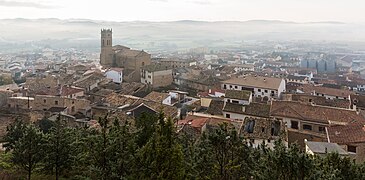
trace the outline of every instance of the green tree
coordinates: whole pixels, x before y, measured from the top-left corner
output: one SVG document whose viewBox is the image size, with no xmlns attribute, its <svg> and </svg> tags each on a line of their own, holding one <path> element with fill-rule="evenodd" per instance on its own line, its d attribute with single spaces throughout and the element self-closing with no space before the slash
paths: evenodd
<svg viewBox="0 0 365 180">
<path fill-rule="evenodd" d="M 44 157 L 43 147 L 44 141 L 44 137 L 42 132 L 41 132 L 36 128 L 32 125 L 29 125 L 24 128 L 24 134 L 15 144 L 12 153 L 13 154 L 12 158 L 12 162 L 24 170 L 26 170 L 28 174 L 28 179 L 30 180 L 33 170 L 37 168 Z"/>
<path fill-rule="evenodd" d="M 135 171 L 134 178 L 143 179 L 183 179 L 184 173 L 184 162 L 182 149 L 181 145 L 177 143 L 176 136 L 176 132 L 172 121 L 169 119 L 165 121 L 163 114 L 159 114 L 158 123 L 156 127 L 156 130 L 145 146 L 138 150 Z"/>
<path fill-rule="evenodd" d="M 16 142 L 23 137 L 25 132 L 26 126 L 22 120 L 20 119 L 16 119 L 14 123 L 10 124 L 7 128 L 7 133 L 4 138 L 5 143 L 4 144 L 4 149 L 5 147 L 7 152 L 14 149 Z"/>
<path fill-rule="evenodd" d="M 272 150 L 265 147 L 261 147 L 259 154 L 259 161 L 256 166 L 258 166 L 255 175 L 256 179 L 266 179 L 270 178 L 277 179 L 289 180 L 294 179 L 307 179 L 311 175 L 314 168 L 313 162 L 311 157 L 301 150 L 299 148 L 296 144 L 292 145 L 287 148 L 283 143 L 281 139 L 274 143 L 275 145 L 274 149 Z"/>
<path fill-rule="evenodd" d="M 111 155 L 109 159 L 109 163 L 111 167 L 111 179 L 125 179 L 131 174 L 132 170 L 132 165 L 134 158 L 134 153 L 136 149 L 135 140 L 133 135 L 131 131 L 131 123 L 125 120 L 121 125 L 118 119 L 115 119 L 112 127 L 110 128 L 108 136 L 110 146 L 107 153 Z"/>
<path fill-rule="evenodd" d="M 150 137 L 152 136 L 156 129 L 156 123 L 158 122 L 158 118 L 156 115 L 152 114 L 150 114 L 142 113 L 141 117 L 135 120 L 135 125 L 138 131 L 137 130 L 136 137 L 136 142 L 139 147 L 141 147 L 145 145 L 149 140 Z"/>
<path fill-rule="evenodd" d="M 55 126 L 55 122 L 52 121 L 47 119 L 48 118 L 43 118 L 35 123 L 37 124 L 37 125 L 43 133 L 48 133 L 51 129 L 51 128 Z"/>
<path fill-rule="evenodd" d="M 46 153 L 44 161 L 44 170 L 47 172 L 55 175 L 56 180 L 58 180 L 61 174 L 65 171 L 71 169 L 73 161 L 72 146 L 72 135 L 71 130 L 65 127 L 61 122 L 59 116 L 56 121 L 53 125 L 46 137 L 45 151 Z"/>
<path fill-rule="evenodd" d="M 88 138 L 87 139 L 87 145 L 85 151 L 88 151 L 88 156 L 91 160 L 89 167 L 91 172 L 92 178 L 105 180 L 110 179 L 111 166 L 109 163 L 109 159 L 111 155 L 112 154 L 108 154 L 108 151 L 110 147 L 110 143 L 108 135 L 109 127 L 109 123 L 108 116 L 103 117 L 105 118 L 99 118 L 100 130 L 96 131 L 94 131 L 94 133 L 89 134 Z"/>
<path fill-rule="evenodd" d="M 208 138 L 210 146 L 206 146 L 211 149 L 211 152 L 213 160 L 213 167 L 214 172 L 211 174 L 213 179 L 242 179 L 240 178 L 248 179 L 251 177 L 251 173 L 253 170 L 251 157 L 249 148 L 238 135 L 234 128 L 227 125 L 227 123 L 223 123 L 216 129 L 212 132 L 208 133 Z"/>
</svg>

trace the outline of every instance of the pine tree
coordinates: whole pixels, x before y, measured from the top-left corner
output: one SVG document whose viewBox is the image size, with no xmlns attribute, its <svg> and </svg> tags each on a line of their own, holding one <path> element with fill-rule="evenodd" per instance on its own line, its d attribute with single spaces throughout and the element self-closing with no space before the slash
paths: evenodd
<svg viewBox="0 0 365 180">
<path fill-rule="evenodd" d="M 28 179 L 30 180 L 33 170 L 37 168 L 40 162 L 41 162 L 45 155 L 43 150 L 44 138 L 43 134 L 37 129 L 32 125 L 29 125 L 24 128 L 24 134 L 15 144 L 12 152 L 13 154 L 12 158 L 12 162 L 28 172 Z"/>
<path fill-rule="evenodd" d="M 71 169 L 73 161 L 72 148 L 71 144 L 72 144 L 71 130 L 64 127 L 60 120 L 59 116 L 53 126 L 49 131 L 49 132 L 46 136 L 46 140 L 45 149 L 46 155 L 44 161 L 44 168 L 46 172 L 54 173 L 56 180 L 58 180 L 60 175 L 65 171 Z"/>
<path fill-rule="evenodd" d="M 184 168 L 182 148 L 180 144 L 177 143 L 175 129 L 171 120 L 165 120 L 164 116 L 160 113 L 159 119 L 156 130 L 145 146 L 142 147 L 137 154 L 136 162 L 138 162 L 135 168 L 134 178 L 143 179 L 183 179 L 184 173 Z"/>
<path fill-rule="evenodd" d="M 7 133 L 5 137 L 4 138 L 5 143 L 4 144 L 4 148 L 6 148 L 6 151 L 9 152 L 9 151 L 14 149 L 16 142 L 23 137 L 25 132 L 26 126 L 22 120 L 20 119 L 16 119 L 14 123 L 10 124 L 7 128 Z"/>
<path fill-rule="evenodd" d="M 108 152 L 111 156 L 110 155 L 109 163 L 111 166 L 111 173 L 112 179 L 125 179 L 131 174 L 132 170 L 130 165 L 132 164 L 134 157 L 134 153 L 136 149 L 135 140 L 131 131 L 130 126 L 131 126 L 130 122 L 126 121 L 122 124 L 120 124 L 118 119 L 115 119 L 113 125 L 109 131 L 109 140 L 110 148 L 108 148 Z"/>
<path fill-rule="evenodd" d="M 136 142 L 139 148 L 143 146 L 148 142 L 150 137 L 152 136 L 156 129 L 156 125 L 158 121 L 158 117 L 156 115 L 152 114 L 150 114 L 142 113 L 141 117 L 135 120 L 135 125 L 138 131 L 137 130 L 136 138 Z"/>
</svg>

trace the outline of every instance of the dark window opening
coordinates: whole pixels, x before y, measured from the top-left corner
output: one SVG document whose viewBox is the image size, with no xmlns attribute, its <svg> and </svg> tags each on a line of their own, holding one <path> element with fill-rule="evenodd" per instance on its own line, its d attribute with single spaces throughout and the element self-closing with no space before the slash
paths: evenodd
<svg viewBox="0 0 365 180">
<path fill-rule="evenodd" d="M 321 126 L 319 126 L 319 132 L 325 132 L 325 127 Z"/>
<path fill-rule="evenodd" d="M 231 117 L 230 114 L 226 114 L 226 118 L 230 118 Z"/>
<path fill-rule="evenodd" d="M 224 84 L 223 89 L 227 89 L 227 86 L 225 85 Z"/>
<path fill-rule="evenodd" d="M 298 123 L 298 121 L 291 121 L 291 128 L 296 129 L 298 129 L 299 128 Z"/>
<path fill-rule="evenodd" d="M 347 148 L 348 152 L 356 153 L 356 146 L 352 146 L 348 145 Z"/>
<path fill-rule="evenodd" d="M 58 101 L 55 101 L 55 105 L 58 105 Z"/>
<path fill-rule="evenodd" d="M 253 133 L 255 124 L 255 121 L 253 120 L 249 120 L 251 121 L 247 121 L 245 125 L 245 132 L 249 133 Z"/>
<path fill-rule="evenodd" d="M 274 121 L 273 123 L 272 121 L 271 134 L 273 136 L 278 136 L 280 131 L 280 122 L 278 121 Z"/>
<path fill-rule="evenodd" d="M 268 94 L 268 90 L 264 90 L 266 94 L 267 92 Z"/>
<path fill-rule="evenodd" d="M 304 130 L 312 130 L 312 126 L 310 125 L 304 124 L 303 127 Z"/>
<path fill-rule="evenodd" d="M 231 100 L 231 102 L 235 104 L 239 104 L 239 101 L 235 100 Z"/>
</svg>

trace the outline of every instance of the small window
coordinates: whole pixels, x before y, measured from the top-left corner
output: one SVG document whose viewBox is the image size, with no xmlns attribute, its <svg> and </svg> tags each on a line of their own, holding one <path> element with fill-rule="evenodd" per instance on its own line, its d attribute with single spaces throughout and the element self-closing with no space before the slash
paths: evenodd
<svg viewBox="0 0 365 180">
<path fill-rule="evenodd" d="M 230 89 L 232 89 L 232 85 L 230 85 Z"/>
<path fill-rule="evenodd" d="M 226 118 L 231 118 L 230 114 L 226 114 Z"/>
<path fill-rule="evenodd" d="M 238 89 L 238 86 L 235 86 L 235 89 Z"/>
<path fill-rule="evenodd" d="M 245 124 L 245 132 L 249 133 L 253 133 L 254 131 L 255 121 L 253 120 L 249 120 L 251 121 L 247 121 Z"/>
<path fill-rule="evenodd" d="M 43 99 L 43 102 L 46 103 L 46 99 Z"/>
<path fill-rule="evenodd" d="M 325 127 L 321 126 L 319 126 L 318 130 L 319 128 L 319 132 L 325 132 Z"/>
<path fill-rule="evenodd" d="M 224 83 L 223 89 L 227 89 L 227 85 L 225 84 Z"/>
<path fill-rule="evenodd" d="M 356 148 L 357 150 L 356 146 L 352 146 L 348 145 L 347 148 L 348 152 L 356 153 Z"/>
<path fill-rule="evenodd" d="M 234 104 L 239 104 L 239 101 L 233 100 L 230 101 Z"/>
<path fill-rule="evenodd" d="M 264 90 L 265 93 L 268 93 L 268 90 Z"/>
<path fill-rule="evenodd" d="M 276 91 L 271 91 L 272 94 L 276 93 L 274 92 Z"/>
<path fill-rule="evenodd" d="M 55 105 L 58 105 L 58 101 L 55 101 Z"/>
<path fill-rule="evenodd" d="M 304 124 L 303 127 L 304 130 L 312 130 L 312 126 L 310 125 Z"/>
<path fill-rule="evenodd" d="M 298 129 L 299 128 L 298 123 L 298 121 L 291 121 L 291 128 L 294 129 Z"/>
<path fill-rule="evenodd" d="M 261 92 L 261 89 L 258 89 L 258 92 Z"/>
</svg>

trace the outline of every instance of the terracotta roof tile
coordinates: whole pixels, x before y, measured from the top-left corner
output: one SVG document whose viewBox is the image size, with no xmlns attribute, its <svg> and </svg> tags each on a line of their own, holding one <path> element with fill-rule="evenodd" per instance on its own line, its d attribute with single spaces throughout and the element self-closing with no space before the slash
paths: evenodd
<svg viewBox="0 0 365 180">
<path fill-rule="evenodd" d="M 273 116 L 295 118 L 303 120 L 321 123 L 330 124 L 342 123 L 343 124 L 356 122 L 360 122 L 365 123 L 365 119 L 362 116 L 358 115 L 356 111 L 349 110 L 336 108 L 317 106 L 309 105 L 297 102 L 283 101 L 273 101 L 271 106 L 270 115 Z"/>
<path fill-rule="evenodd" d="M 161 103 L 167 98 L 170 96 L 168 93 L 161 93 L 153 91 L 146 96 L 143 98 L 145 99 Z"/>
<path fill-rule="evenodd" d="M 344 126 L 334 126 L 328 127 L 328 136 L 331 143 L 345 144 L 354 143 L 364 143 L 365 141 L 365 133 L 364 124 L 356 123 L 352 124 L 351 124 Z"/>
<path fill-rule="evenodd" d="M 332 88 L 324 87 L 309 85 L 304 85 L 302 86 L 297 88 L 300 90 L 304 92 L 305 93 L 311 93 L 315 92 L 316 93 L 329 95 L 333 96 L 344 97 L 348 98 L 349 94 L 350 95 L 355 93 L 348 90 L 345 90 Z"/>
</svg>

